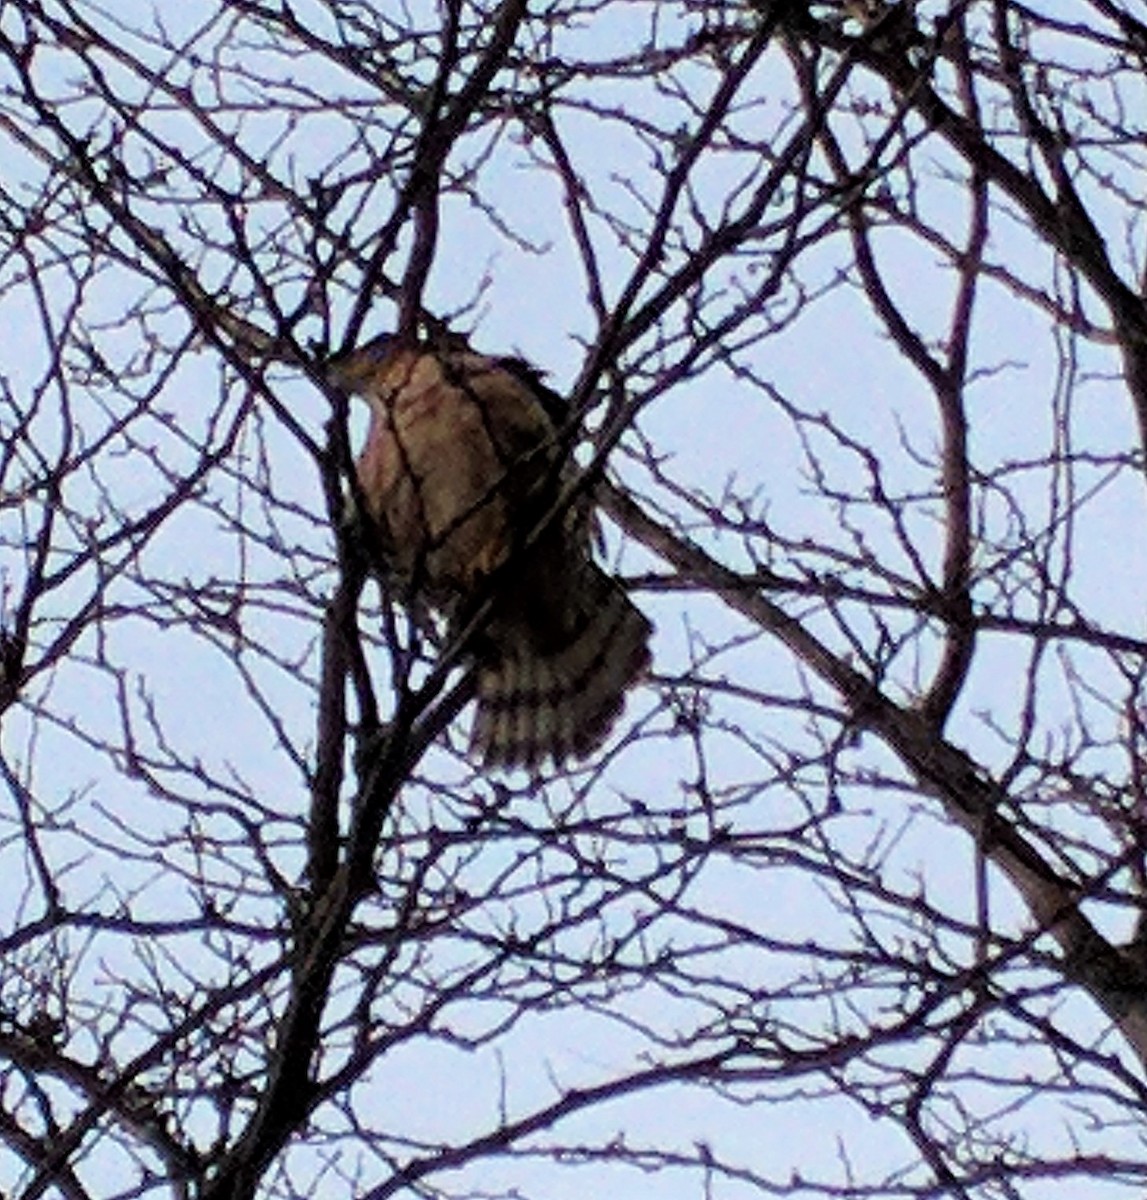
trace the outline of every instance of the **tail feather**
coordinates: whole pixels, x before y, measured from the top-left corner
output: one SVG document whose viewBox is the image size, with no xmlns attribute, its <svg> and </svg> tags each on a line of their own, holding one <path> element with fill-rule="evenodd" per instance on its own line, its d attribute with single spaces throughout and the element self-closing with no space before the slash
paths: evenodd
<svg viewBox="0 0 1147 1200">
<path fill-rule="evenodd" d="M 582 614 L 565 645 L 541 647 L 526 637 L 501 646 L 480 669 L 477 712 L 471 737 L 471 751 L 488 767 L 524 766 L 534 770 L 550 759 L 558 766 L 571 757 L 585 757 L 604 741 L 622 709 L 626 692 L 649 666 L 650 623 L 616 582 L 598 571 L 609 586 L 589 589 L 595 607 Z"/>
</svg>

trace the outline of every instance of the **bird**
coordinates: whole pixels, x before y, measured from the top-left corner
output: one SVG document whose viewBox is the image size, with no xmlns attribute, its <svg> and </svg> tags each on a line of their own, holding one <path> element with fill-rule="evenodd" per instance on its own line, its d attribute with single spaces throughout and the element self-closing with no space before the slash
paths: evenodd
<svg viewBox="0 0 1147 1200">
<path fill-rule="evenodd" d="M 433 610 L 460 625 L 479 608 L 485 619 L 470 645 L 476 668 L 476 706 L 468 752 L 485 769 L 524 768 L 536 774 L 548 763 L 558 769 L 597 750 L 609 736 L 630 689 L 649 670 L 652 624 L 631 599 L 624 585 L 594 561 L 594 508 L 589 488 L 577 488 L 578 473 L 558 432 L 569 416 L 564 403 L 521 358 L 481 354 L 455 335 L 405 339 L 385 334 L 329 362 L 329 378 L 336 387 L 368 401 L 371 422 L 355 468 L 359 488 L 386 577 L 409 606 Z M 526 539 L 548 512 L 551 516 L 534 539 Z M 574 499 L 553 513 L 570 493 Z"/>
</svg>

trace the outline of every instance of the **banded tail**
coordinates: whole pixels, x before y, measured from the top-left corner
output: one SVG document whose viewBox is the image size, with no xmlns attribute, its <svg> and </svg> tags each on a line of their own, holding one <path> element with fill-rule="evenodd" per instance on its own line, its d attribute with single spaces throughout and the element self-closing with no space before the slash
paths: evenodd
<svg viewBox="0 0 1147 1200">
<path fill-rule="evenodd" d="M 534 771 L 548 760 L 559 766 L 569 758 L 584 758 L 605 740 L 623 708 L 626 692 L 649 667 L 651 623 L 632 602 L 621 585 L 590 561 L 583 564 L 575 594 L 566 596 L 566 604 L 578 606 L 567 617 L 564 639 L 513 636 L 522 626 L 508 626 L 503 638 L 492 628 L 492 650 L 479 668 L 477 710 L 470 740 L 470 752 L 487 767 L 504 768 L 523 766 Z"/>
</svg>

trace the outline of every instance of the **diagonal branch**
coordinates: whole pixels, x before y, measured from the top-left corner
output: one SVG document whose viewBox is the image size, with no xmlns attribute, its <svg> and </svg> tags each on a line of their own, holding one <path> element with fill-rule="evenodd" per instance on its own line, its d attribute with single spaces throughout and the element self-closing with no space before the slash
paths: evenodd
<svg viewBox="0 0 1147 1200">
<path fill-rule="evenodd" d="M 824 682 L 836 690 L 847 704 L 855 727 L 877 734 L 912 772 L 921 789 L 939 800 L 950 817 L 975 838 L 985 854 L 1014 883 L 1041 931 L 1051 934 L 1063 951 L 1062 968 L 1068 979 L 1085 989 L 1114 1022 L 1147 1068 L 1147 970 L 1106 939 L 1080 910 L 1081 888 L 1057 874 L 1031 843 L 999 815 L 1008 794 L 963 751 L 944 739 L 924 714 L 898 706 L 867 679 L 761 593 L 756 583 L 748 581 L 654 520 L 631 498 L 604 481 L 598 488 L 599 503 L 626 532 L 674 567 L 681 577 L 702 584 L 734 610 L 780 640 Z"/>
</svg>

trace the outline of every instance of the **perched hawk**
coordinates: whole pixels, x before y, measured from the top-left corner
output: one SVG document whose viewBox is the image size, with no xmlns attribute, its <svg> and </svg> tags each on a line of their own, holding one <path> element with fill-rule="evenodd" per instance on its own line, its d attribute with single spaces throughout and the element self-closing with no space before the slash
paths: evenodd
<svg viewBox="0 0 1147 1200">
<path fill-rule="evenodd" d="M 466 616 L 467 602 L 493 588 L 491 610 L 475 648 L 478 671 L 477 711 L 471 736 L 471 752 L 488 767 L 536 766 L 587 755 L 603 741 L 622 707 L 625 693 L 649 664 L 650 624 L 619 584 L 592 560 L 593 518 L 585 494 L 548 526 L 534 544 L 523 549 L 522 540 L 577 472 L 561 464 L 556 435 L 562 403 L 526 365 L 515 359 L 484 356 L 456 343 L 410 346 L 384 336 L 332 364 L 332 382 L 369 402 L 372 422 L 356 469 L 366 505 L 380 535 L 386 567 L 408 600 L 425 602 L 450 617 Z"/>
</svg>

